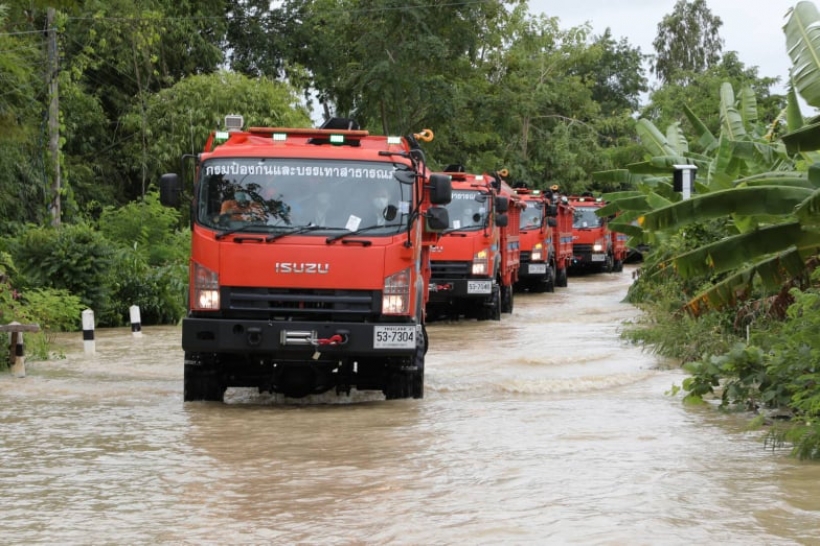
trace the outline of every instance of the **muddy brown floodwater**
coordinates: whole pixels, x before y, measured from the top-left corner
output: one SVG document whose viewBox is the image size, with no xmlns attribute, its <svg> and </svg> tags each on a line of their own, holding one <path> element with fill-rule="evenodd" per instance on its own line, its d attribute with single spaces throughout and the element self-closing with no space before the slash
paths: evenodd
<svg viewBox="0 0 820 546">
<path fill-rule="evenodd" d="M 229 390 L 225 403 L 182 403 L 182 354 L 178 327 L 146 327 L 138 338 L 127 329 L 97 330 L 95 355 L 84 355 L 81 333 L 62 335 L 55 340 L 65 359 L 27 362 L 27 378 L 0 373 L 0 543 L 13 544 L 275 543 L 280 544 L 597 544 L 605 545 L 778 544 L 820 544 L 820 465 L 791 460 L 785 451 L 765 450 L 760 434 L 745 431 L 745 418 L 687 406 L 666 392 L 685 377 L 678 369 L 660 370 L 655 357 L 618 340 L 619 326 L 638 313 L 622 301 L 631 280 L 630 267 L 622 273 L 570 278 L 569 286 L 552 294 L 516 294 L 514 313 L 497 322 L 434 323 L 429 330 L 425 399 L 386 402 L 374 396 L 322 397 L 290 402 L 245 390 Z"/>
</svg>

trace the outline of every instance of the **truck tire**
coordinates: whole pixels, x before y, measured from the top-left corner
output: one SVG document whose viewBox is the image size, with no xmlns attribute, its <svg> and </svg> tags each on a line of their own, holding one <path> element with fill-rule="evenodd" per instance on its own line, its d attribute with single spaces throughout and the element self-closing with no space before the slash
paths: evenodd
<svg viewBox="0 0 820 546">
<path fill-rule="evenodd" d="M 183 399 L 185 402 L 192 401 L 217 401 L 222 402 L 226 388 L 222 383 L 215 365 L 211 363 L 202 362 L 194 363 L 197 359 L 189 359 L 186 354 L 186 362 L 184 366 Z"/>
<path fill-rule="evenodd" d="M 559 287 L 567 287 L 568 283 L 567 268 L 557 269 L 555 285 Z"/>
<path fill-rule="evenodd" d="M 494 285 L 493 287 L 490 305 L 488 309 L 488 317 L 490 320 L 499 321 L 501 320 L 501 293 L 499 285 Z"/>
<path fill-rule="evenodd" d="M 422 335 L 417 337 L 414 355 L 406 361 L 404 365 L 388 368 L 383 391 L 387 400 L 408 398 L 421 399 L 424 395 L 424 365 L 428 344 L 428 337 L 426 328 L 422 325 Z"/>
<path fill-rule="evenodd" d="M 615 260 L 613 268 L 614 273 L 615 272 L 622 272 L 623 270 L 623 261 L 621 260 Z"/>
<path fill-rule="evenodd" d="M 514 305 L 514 294 L 512 286 L 501 286 L 501 313 L 512 313 Z"/>
<path fill-rule="evenodd" d="M 544 291 L 554 294 L 556 282 L 556 268 L 552 265 L 548 265 L 547 276 L 542 286 L 544 287 Z"/>
<path fill-rule="evenodd" d="M 428 337 L 426 327 L 422 324 L 422 334 L 421 339 L 417 339 L 416 351 L 414 356 L 415 370 L 411 371 L 410 386 L 410 393 L 413 399 L 421 399 L 424 395 L 424 377 L 425 357 L 428 347 Z"/>
</svg>

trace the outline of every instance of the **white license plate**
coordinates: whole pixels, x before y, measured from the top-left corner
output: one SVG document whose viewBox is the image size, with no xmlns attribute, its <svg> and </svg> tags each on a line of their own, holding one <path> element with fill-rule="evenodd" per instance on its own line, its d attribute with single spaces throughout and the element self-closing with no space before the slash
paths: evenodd
<svg viewBox="0 0 820 546">
<path fill-rule="evenodd" d="M 384 325 L 374 327 L 374 331 L 373 348 L 379 349 L 412 348 L 416 347 L 416 327 L 412 325 L 396 325 L 394 326 Z"/>
<path fill-rule="evenodd" d="M 545 264 L 528 264 L 528 274 L 545 274 L 547 269 Z"/>
<path fill-rule="evenodd" d="M 591 261 L 596 262 L 601 262 L 605 261 L 607 255 L 603 254 L 592 254 L 591 259 Z"/>
<path fill-rule="evenodd" d="M 490 294 L 492 291 L 492 281 L 467 281 L 467 294 Z"/>
</svg>

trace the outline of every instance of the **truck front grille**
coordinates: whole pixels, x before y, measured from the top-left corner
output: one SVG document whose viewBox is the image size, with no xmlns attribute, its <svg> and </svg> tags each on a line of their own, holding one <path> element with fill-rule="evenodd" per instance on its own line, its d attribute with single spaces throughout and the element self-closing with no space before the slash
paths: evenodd
<svg viewBox="0 0 820 546">
<path fill-rule="evenodd" d="M 467 278 L 470 272 L 471 264 L 467 262 L 433 261 L 431 263 L 431 276 L 432 280 L 443 279 L 458 279 Z"/>
<path fill-rule="evenodd" d="M 363 320 L 381 314 L 381 292 L 373 290 L 302 289 L 257 288 L 239 287 L 223 287 L 221 295 L 223 312 L 227 316 L 256 318 L 260 317 L 284 319 L 315 320 L 319 321 L 342 317 L 346 320 Z"/>
</svg>

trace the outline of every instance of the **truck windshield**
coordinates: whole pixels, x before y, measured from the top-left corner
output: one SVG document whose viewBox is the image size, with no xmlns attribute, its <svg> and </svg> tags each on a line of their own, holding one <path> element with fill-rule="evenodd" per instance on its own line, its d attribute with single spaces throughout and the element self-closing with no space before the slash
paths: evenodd
<svg viewBox="0 0 820 546">
<path fill-rule="evenodd" d="M 544 211 L 543 203 L 539 202 L 530 201 L 526 203 L 526 209 L 522 211 L 520 219 L 520 229 L 525 230 L 540 229 Z"/>
<path fill-rule="evenodd" d="M 479 191 L 473 190 L 452 190 L 452 201 L 447 206 L 450 221 L 450 225 L 448 231 L 465 230 L 475 230 L 482 229 L 485 224 L 487 216 L 487 195 Z"/>
<path fill-rule="evenodd" d="M 269 233 L 280 230 L 302 234 L 328 235 L 343 229 L 352 231 L 375 225 L 368 233 L 374 236 L 396 234 L 406 227 L 413 200 L 413 185 L 399 182 L 393 173 L 405 167 L 389 162 L 306 159 L 246 158 L 218 158 L 202 163 L 196 194 L 196 220 L 203 226 L 225 232 L 239 229 L 243 233 Z"/>
<path fill-rule="evenodd" d="M 596 207 L 576 207 L 575 210 L 573 220 L 573 228 L 593 228 L 603 225 L 603 218 L 598 217 L 595 213 L 599 209 Z"/>
</svg>

